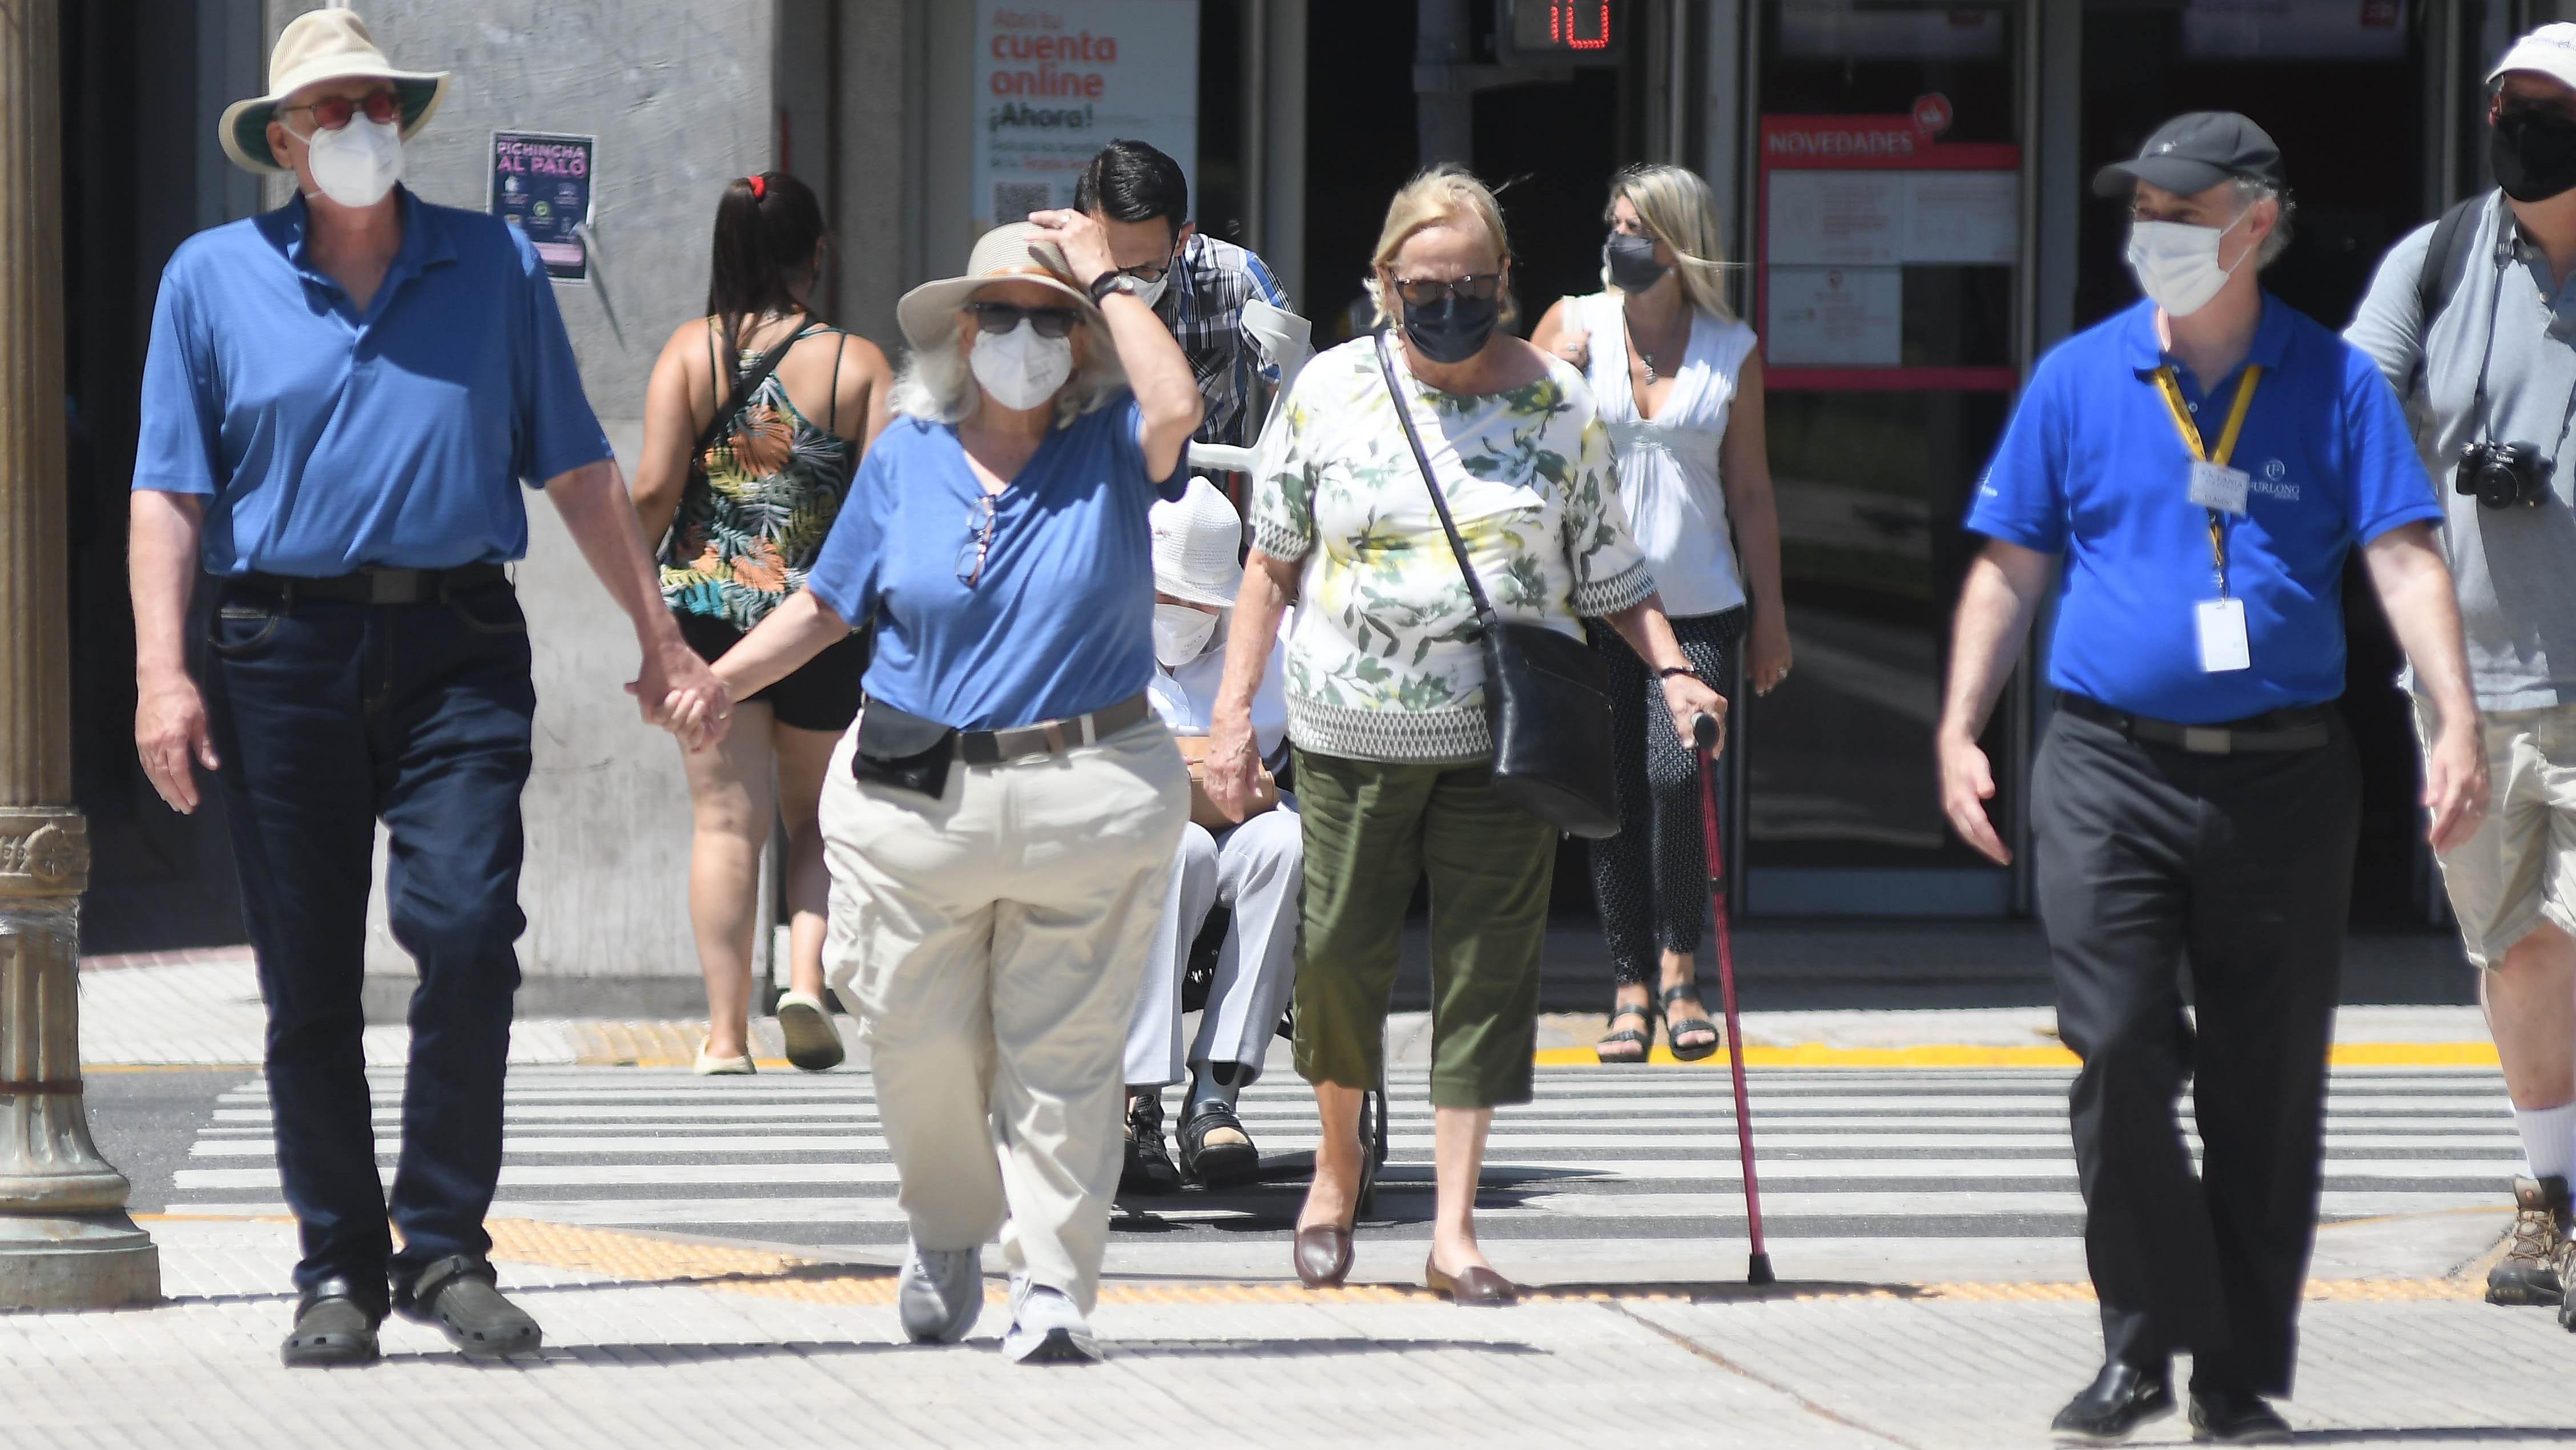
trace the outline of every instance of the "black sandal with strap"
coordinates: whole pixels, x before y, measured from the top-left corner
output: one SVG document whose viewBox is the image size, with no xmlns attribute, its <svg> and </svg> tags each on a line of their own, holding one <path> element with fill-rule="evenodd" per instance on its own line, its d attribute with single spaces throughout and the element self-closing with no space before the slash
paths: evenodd
<svg viewBox="0 0 2576 1450">
<path fill-rule="evenodd" d="M 1714 1022 L 1704 1016 L 1674 1019 L 1669 1010 L 1677 1000 L 1697 997 L 1696 984 L 1683 984 L 1666 988 L 1662 994 L 1667 1042 L 1676 1061 L 1687 1062 L 1703 1060 L 1714 1054 L 1723 1044 L 1722 1035 Z M 1684 1033 L 1707 1032 L 1710 1040 L 1703 1044 L 1685 1046 L 1681 1040 Z"/>
<path fill-rule="evenodd" d="M 1603 1064 L 1634 1065 L 1646 1063 L 1651 1048 L 1657 1011 L 1652 1003 L 1623 1003 L 1615 1006 L 1609 1020 L 1615 1024 L 1620 1018 L 1633 1015 L 1641 1021 L 1643 1028 L 1628 1028 L 1609 1032 L 1595 1043 L 1596 1055 Z M 1626 1046 L 1634 1043 L 1636 1050 L 1635 1056 L 1613 1055 L 1603 1049 Z"/>
</svg>

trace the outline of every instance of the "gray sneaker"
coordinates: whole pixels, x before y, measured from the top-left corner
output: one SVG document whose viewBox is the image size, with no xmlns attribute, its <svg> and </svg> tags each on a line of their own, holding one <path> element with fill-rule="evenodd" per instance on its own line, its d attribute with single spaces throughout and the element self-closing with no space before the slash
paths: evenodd
<svg viewBox="0 0 2576 1450">
<path fill-rule="evenodd" d="M 2540 1181 L 2518 1176 L 2514 1182 L 2516 1215 L 2506 1256 L 2489 1271 L 2485 1298 L 2489 1304 L 2511 1306 L 2546 1306 L 2562 1304 L 2562 1258 L 2569 1240 L 2570 1194 L 2566 1179 L 2553 1175 Z"/>
<path fill-rule="evenodd" d="M 1102 1358 L 1101 1349 L 1082 1313 L 1066 1295 L 1051 1286 L 1031 1284 L 1024 1280 L 1014 1282 L 1012 1322 L 1000 1345 L 1003 1355 L 1012 1362 L 1037 1365 L 1094 1363 Z"/>
<path fill-rule="evenodd" d="M 983 1303 L 979 1250 L 929 1250 L 910 1245 L 898 1284 L 899 1317 L 906 1334 L 916 1343 L 954 1344 L 962 1340 L 975 1324 Z"/>
</svg>

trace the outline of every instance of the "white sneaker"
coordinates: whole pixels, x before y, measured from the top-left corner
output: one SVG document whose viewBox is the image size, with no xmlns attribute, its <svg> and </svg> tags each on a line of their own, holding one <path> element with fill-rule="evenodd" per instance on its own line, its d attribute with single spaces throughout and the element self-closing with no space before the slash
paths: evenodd
<svg viewBox="0 0 2576 1450">
<path fill-rule="evenodd" d="M 1068 1297 L 1053 1287 L 1020 1281 L 1014 1284 L 1012 1324 L 1001 1342 L 1001 1353 L 1012 1362 L 1028 1364 L 1089 1364 L 1102 1359 L 1101 1349 L 1083 1315 Z"/>
<path fill-rule="evenodd" d="M 898 1282 L 899 1320 L 913 1342 L 951 1344 L 961 1341 L 975 1323 L 983 1304 L 979 1250 L 928 1250 L 910 1245 Z"/>
</svg>

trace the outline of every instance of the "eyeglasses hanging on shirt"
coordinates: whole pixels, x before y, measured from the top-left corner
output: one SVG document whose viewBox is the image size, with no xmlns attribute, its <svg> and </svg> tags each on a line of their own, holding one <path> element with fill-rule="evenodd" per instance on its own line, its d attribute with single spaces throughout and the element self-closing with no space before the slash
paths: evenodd
<svg viewBox="0 0 2576 1450">
<path fill-rule="evenodd" d="M 2157 369 L 2154 378 L 2191 460 L 2187 488 L 2188 501 L 2205 509 L 2217 597 L 2194 606 L 2201 666 L 2206 674 L 2250 668 L 2250 644 L 2242 600 L 2230 596 L 2227 563 L 2228 521 L 2246 513 L 2251 478 L 2244 472 L 2229 466 L 2262 373 L 2260 364 L 2247 364 L 2241 374 L 2216 449 L 2208 448 L 2179 387 L 2175 369 L 2170 363 Z"/>
</svg>

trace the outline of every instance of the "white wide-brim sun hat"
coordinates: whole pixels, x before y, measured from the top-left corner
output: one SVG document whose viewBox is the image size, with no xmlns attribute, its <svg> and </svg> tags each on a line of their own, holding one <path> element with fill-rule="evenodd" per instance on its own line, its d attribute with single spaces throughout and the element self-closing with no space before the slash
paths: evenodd
<svg viewBox="0 0 2576 1450">
<path fill-rule="evenodd" d="M 1229 498 L 1204 477 L 1193 475 L 1181 500 L 1154 503 L 1149 512 L 1153 569 L 1156 589 L 1177 599 L 1222 608 L 1233 606 L 1245 575 L 1240 560 L 1244 524 Z"/>
<path fill-rule="evenodd" d="M 318 83 L 351 78 L 383 79 L 391 83 L 398 97 L 401 136 L 407 141 L 425 125 L 443 100 L 450 74 L 404 71 L 391 66 L 357 15 L 348 9 L 323 9 L 300 15 L 283 29 L 272 53 L 267 94 L 235 102 L 225 110 L 218 124 L 219 141 L 228 158 L 245 169 L 268 174 L 287 170 L 270 148 L 265 131 L 280 105 L 299 90 Z"/>
<path fill-rule="evenodd" d="M 973 247 L 965 275 L 926 282 L 908 291 L 897 304 L 898 324 L 912 347 L 920 351 L 949 345 L 954 339 L 958 313 L 982 287 L 1005 281 L 1035 282 L 1060 292 L 1083 313 L 1086 324 L 1096 327 L 1102 322 L 1097 306 L 1084 290 L 1072 283 L 1070 269 L 1057 245 L 1042 239 L 1037 228 L 1023 221 L 997 227 L 984 234 Z"/>
</svg>

